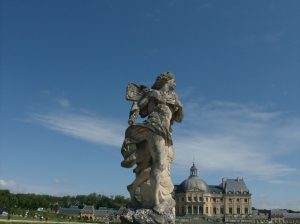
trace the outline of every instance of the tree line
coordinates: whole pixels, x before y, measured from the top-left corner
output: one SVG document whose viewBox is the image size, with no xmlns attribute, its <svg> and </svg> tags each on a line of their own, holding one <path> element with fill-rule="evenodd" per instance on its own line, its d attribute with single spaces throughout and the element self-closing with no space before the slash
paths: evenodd
<svg viewBox="0 0 300 224">
<path fill-rule="evenodd" d="M 125 205 L 129 202 L 129 199 L 119 195 L 109 197 L 104 195 L 93 193 L 87 195 L 65 196 L 56 196 L 46 195 L 30 194 L 16 193 L 12 193 L 8 190 L 0 190 L 0 210 L 4 210 L 10 212 L 18 209 L 31 210 L 35 210 L 39 208 L 51 209 L 53 211 L 57 211 L 60 207 L 68 208 L 72 206 L 77 206 L 82 209 L 86 205 L 93 205 L 97 209 L 100 207 L 119 208 Z"/>
</svg>

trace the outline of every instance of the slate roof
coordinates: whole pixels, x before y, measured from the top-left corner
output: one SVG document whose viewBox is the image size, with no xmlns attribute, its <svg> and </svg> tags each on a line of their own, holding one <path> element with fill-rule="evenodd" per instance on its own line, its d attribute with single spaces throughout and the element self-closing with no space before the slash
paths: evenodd
<svg viewBox="0 0 300 224">
<path fill-rule="evenodd" d="M 283 214 L 287 212 L 286 210 L 282 209 L 271 209 L 271 216 L 283 216 Z"/>
<path fill-rule="evenodd" d="M 290 213 L 286 212 L 288 213 L 284 213 L 284 217 L 287 218 L 296 219 L 300 219 L 300 213 Z"/>
<path fill-rule="evenodd" d="M 109 208 L 103 207 L 101 207 L 97 210 L 95 210 L 95 215 L 98 216 L 108 216 L 114 214 L 115 214 L 119 211 L 116 209 Z"/>
<path fill-rule="evenodd" d="M 68 215 L 79 215 L 81 210 L 82 209 L 76 208 L 60 208 L 58 212 L 59 214 Z"/>
<path fill-rule="evenodd" d="M 257 209 L 253 210 L 252 209 L 252 214 L 254 219 L 266 219 L 264 220 L 269 219 L 269 214 L 264 213 L 260 212 L 258 211 L 260 210 L 255 210 Z"/>
<path fill-rule="evenodd" d="M 189 178 L 185 179 L 180 185 L 175 185 L 174 188 L 174 192 L 177 193 L 185 192 L 190 191 L 202 191 L 213 194 L 245 194 L 249 195 L 251 193 L 250 192 L 245 183 L 243 179 L 239 178 L 233 179 L 228 179 L 224 178 L 222 179 L 222 183 L 219 185 L 207 185 L 207 184 L 204 180 L 197 176 L 197 169 L 194 163 L 190 169 L 190 174 Z"/>
<path fill-rule="evenodd" d="M 229 193 L 236 194 L 238 193 L 243 194 L 249 194 L 250 192 L 245 183 L 243 179 L 237 178 L 235 179 L 227 179 L 223 180 L 224 182 L 220 185 L 223 187 L 226 194 L 231 194 Z"/>
<path fill-rule="evenodd" d="M 223 190 L 221 186 L 217 185 L 209 185 L 209 193 L 214 194 L 222 194 L 223 192 Z"/>
<path fill-rule="evenodd" d="M 181 189 L 185 192 L 187 191 L 191 191 L 198 190 L 206 192 L 208 191 L 208 186 L 205 181 L 200 178 L 201 177 L 195 176 L 190 176 L 189 178 L 183 181 L 180 185 Z"/>
<path fill-rule="evenodd" d="M 278 216 L 286 218 L 295 219 L 300 219 L 300 213 L 290 213 L 286 210 L 282 209 L 272 209 L 271 212 L 271 217 Z"/>
<path fill-rule="evenodd" d="M 199 177 L 197 175 L 197 168 L 194 163 L 190 169 L 190 176 L 186 179 L 179 185 L 178 184 L 175 188 L 175 192 L 180 193 L 178 192 L 196 191 L 201 191 L 208 192 L 208 186 L 206 182 Z"/>
</svg>

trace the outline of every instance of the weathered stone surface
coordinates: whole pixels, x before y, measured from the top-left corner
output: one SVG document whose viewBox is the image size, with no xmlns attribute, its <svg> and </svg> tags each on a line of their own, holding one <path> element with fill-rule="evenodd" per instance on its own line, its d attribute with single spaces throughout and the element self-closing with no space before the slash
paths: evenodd
<svg viewBox="0 0 300 224">
<path fill-rule="evenodd" d="M 159 214 L 155 212 L 151 209 L 138 209 L 136 210 L 128 208 L 124 208 L 120 210 L 121 214 L 121 223 L 124 224 L 174 224 L 175 222 L 175 216 L 171 208 L 170 208 L 169 212 L 166 211 L 161 214 Z"/>
<path fill-rule="evenodd" d="M 149 89 L 145 86 L 131 83 L 127 85 L 126 99 L 133 102 L 128 121 L 129 126 L 126 130 L 125 137 L 121 150 L 124 159 L 120 165 L 126 168 L 130 168 L 136 165 L 133 171 L 135 174 L 136 178 L 127 188 L 131 196 L 130 209 L 128 208 L 121 218 L 124 223 L 175 223 L 175 202 L 172 196 L 174 186 L 171 179 L 170 172 L 170 167 L 174 157 L 174 153 L 172 137 L 172 130 L 171 126 L 174 121 L 181 122 L 183 118 L 183 107 L 174 90 L 176 85 L 174 76 L 170 71 L 159 75 L 156 80 L 151 89 Z M 134 123 L 138 115 L 147 119 L 141 123 Z"/>
</svg>

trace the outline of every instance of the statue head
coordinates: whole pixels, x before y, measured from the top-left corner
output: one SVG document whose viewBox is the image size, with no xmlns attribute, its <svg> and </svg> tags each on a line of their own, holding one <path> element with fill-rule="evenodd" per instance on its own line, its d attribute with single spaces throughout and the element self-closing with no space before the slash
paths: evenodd
<svg viewBox="0 0 300 224">
<path fill-rule="evenodd" d="M 157 90 L 161 89 L 164 85 L 172 80 L 173 80 L 173 83 L 171 87 L 172 88 L 176 87 L 175 86 L 175 78 L 174 74 L 168 71 L 163 73 L 162 73 L 157 76 L 159 77 L 157 77 L 155 82 L 152 87 L 152 89 L 156 89 Z"/>
</svg>

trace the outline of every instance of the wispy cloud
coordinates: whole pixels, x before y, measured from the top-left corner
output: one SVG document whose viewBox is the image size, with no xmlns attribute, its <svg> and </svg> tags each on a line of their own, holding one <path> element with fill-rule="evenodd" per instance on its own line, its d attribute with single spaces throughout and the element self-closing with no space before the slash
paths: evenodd
<svg viewBox="0 0 300 224">
<path fill-rule="evenodd" d="M 292 198 L 289 198 L 285 197 L 283 201 L 282 198 L 275 198 L 277 197 L 272 198 L 268 195 L 264 193 L 265 194 L 260 194 L 256 196 L 253 200 L 254 203 L 256 208 L 261 209 L 292 209 L 295 211 L 300 211 L 300 199 L 296 197 Z"/>
<path fill-rule="evenodd" d="M 59 132 L 63 134 L 67 135 L 94 143 L 107 145 L 112 146 L 120 147 L 123 136 L 122 134 L 126 128 L 111 119 L 94 117 L 90 115 L 66 113 L 40 114 L 36 113 L 30 116 L 31 120 L 45 127 Z"/>
<path fill-rule="evenodd" d="M 178 127 L 175 133 L 176 164 L 179 166 L 185 166 L 191 162 L 194 157 L 199 167 L 203 170 L 209 170 L 227 172 L 231 174 L 259 178 L 271 180 L 275 177 L 279 177 L 284 175 L 295 174 L 299 175 L 299 171 L 295 168 L 283 163 L 278 159 L 279 155 L 291 153 L 299 150 L 300 140 L 300 118 L 291 118 L 279 111 L 268 111 L 266 108 L 255 105 L 247 105 L 229 102 L 219 102 L 221 101 L 208 102 L 202 101 L 198 102 L 191 102 L 186 105 L 186 111 L 187 116 L 183 128 Z"/>
<path fill-rule="evenodd" d="M 54 183 L 59 185 L 60 184 L 70 184 L 72 181 L 68 179 L 64 179 L 56 178 L 53 180 Z"/>
<path fill-rule="evenodd" d="M 70 106 L 70 101 L 68 99 L 64 98 L 57 98 L 56 100 L 59 105 L 63 108 L 69 108 Z"/>
<path fill-rule="evenodd" d="M 0 189 L 9 189 L 16 188 L 16 186 L 17 186 L 15 181 L 11 180 L 8 180 L 0 179 Z"/>
<path fill-rule="evenodd" d="M 182 123 L 174 126 L 174 146 L 176 155 L 174 166 L 175 170 L 186 173 L 186 168 L 194 159 L 198 167 L 203 172 L 217 173 L 223 176 L 233 177 L 242 176 L 253 181 L 260 180 L 267 184 L 273 184 L 277 186 L 292 187 L 298 186 L 300 174 L 297 160 L 300 149 L 300 118 L 291 115 L 286 112 L 273 110 L 267 107 L 253 104 L 242 104 L 233 102 L 215 101 L 208 101 L 202 98 L 192 101 L 185 100 L 185 117 Z M 62 134 L 97 144 L 112 146 L 119 149 L 122 143 L 126 127 L 121 125 L 120 121 L 101 116 L 96 116 L 90 113 L 64 111 L 59 113 L 35 113 L 30 116 L 31 121 Z M 285 207 L 285 203 L 271 199 L 269 195 L 260 197 L 256 195 L 254 205 L 261 208 Z M 51 191 L 55 194 L 59 194 L 52 189 L 45 189 L 33 186 L 29 189 L 36 188 L 34 192 Z M 286 206 L 286 208 L 297 208 L 296 204 L 299 198 L 295 198 L 293 206 Z M 12 188 L 17 188 L 13 181 L 9 183 Z M 57 179 L 54 183 L 63 183 L 63 180 Z M 293 158 L 293 164 L 288 160 L 283 158 Z M 1 182 L 3 186 L 8 183 Z"/>
<path fill-rule="evenodd" d="M 46 186 L 22 184 L 15 182 L 17 181 L 12 180 L 8 180 L 0 179 L 0 189 L 10 190 L 11 192 L 16 193 L 32 193 L 41 194 L 60 195 L 66 195 L 71 193 L 69 192 L 64 192 L 59 189 Z"/>
<path fill-rule="evenodd" d="M 285 113 L 277 111 L 271 111 L 266 108 L 255 105 L 247 105 L 230 102 L 223 102 L 219 101 L 207 102 L 201 100 L 186 103 L 186 117 L 183 123 L 175 126 L 174 137 L 176 155 L 175 166 L 180 169 L 187 166 L 194 158 L 201 170 L 216 171 L 221 171 L 230 175 L 238 175 L 253 178 L 265 179 L 269 181 L 274 180 L 280 180 L 281 176 L 293 174 L 299 175 L 299 170 L 289 164 L 281 162 L 278 158 L 283 154 L 293 153 L 299 150 L 300 140 L 300 118 L 288 117 Z M 93 143 L 107 145 L 119 148 L 122 143 L 124 130 L 127 128 L 121 125 L 117 120 L 108 119 L 104 117 L 97 117 L 87 114 L 65 113 L 37 114 L 31 114 L 31 120 L 45 127 L 59 132 L 63 134 L 82 139 Z"/>
</svg>

